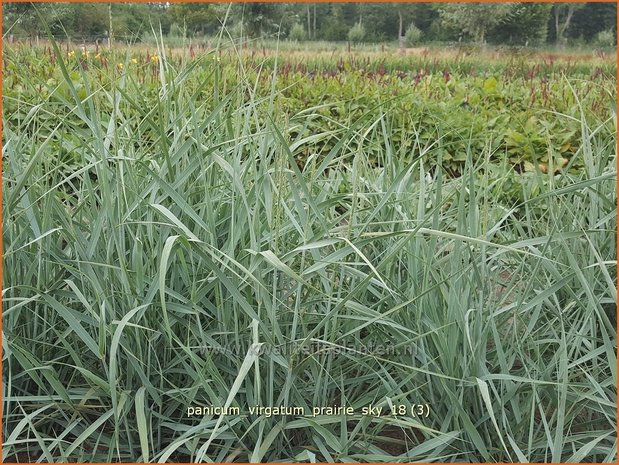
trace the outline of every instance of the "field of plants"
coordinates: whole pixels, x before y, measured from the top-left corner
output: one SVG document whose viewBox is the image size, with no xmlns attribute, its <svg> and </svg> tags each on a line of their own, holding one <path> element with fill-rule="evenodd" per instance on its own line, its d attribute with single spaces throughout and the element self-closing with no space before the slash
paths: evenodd
<svg viewBox="0 0 619 465">
<path fill-rule="evenodd" d="M 222 45 L 215 49 L 144 47 L 101 49 L 43 43 L 38 45 L 3 44 L 2 166 L 3 248 L 2 312 L 3 350 L 3 462 L 24 462 L 612 462 L 617 460 L 616 285 L 616 65 L 614 56 L 468 49 L 387 51 L 308 51 Z"/>
</svg>

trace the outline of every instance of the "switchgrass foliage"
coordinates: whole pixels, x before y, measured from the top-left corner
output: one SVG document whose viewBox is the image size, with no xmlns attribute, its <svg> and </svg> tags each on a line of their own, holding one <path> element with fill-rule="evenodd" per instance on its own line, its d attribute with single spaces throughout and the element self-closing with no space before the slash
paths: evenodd
<svg viewBox="0 0 619 465">
<path fill-rule="evenodd" d="M 3 127 L 3 460 L 8 461 L 150 462 L 291 461 L 443 461 L 611 462 L 616 460 L 616 139 L 599 136 L 616 124 L 612 118 L 593 128 L 584 121 L 587 108 L 582 108 L 581 144 L 576 154 L 586 167 L 577 174 L 532 172 L 518 176 L 523 200 L 517 205 L 495 200 L 513 167 L 490 161 L 501 154 L 470 150 L 461 176 L 454 178 L 435 168 L 428 172 L 426 158 L 441 156 L 443 126 L 432 144 L 419 144 L 416 133 L 409 134 L 416 157 L 392 142 L 390 115 L 377 106 L 340 129 L 294 138 L 314 115 L 312 107 L 293 117 L 274 111 L 279 89 L 258 96 L 239 63 L 237 87 L 205 91 L 183 85 L 197 68 L 220 72 L 210 55 L 172 69 L 161 50 L 159 99 L 155 106 L 143 106 L 140 86 L 126 69 L 106 88 L 81 71 L 85 96 L 80 96 L 59 52 L 64 89 L 37 101 L 20 101 L 24 118 Z M 304 407 L 306 416 L 250 415 L 248 408 L 254 405 Z M 187 406 L 239 407 L 241 414 L 187 416 Z M 60 145 L 70 146 L 81 167 L 68 173 L 52 152 Z M 353 416 L 310 415 L 314 406 L 354 406 Z M 326 156 L 316 157 L 304 150 L 333 137 L 338 141 Z M 412 404 L 428 405 L 428 416 L 411 415 Z M 360 414 L 370 404 L 383 408 L 380 416 Z M 399 404 L 409 407 L 406 415 L 392 414 Z M 113 107 L 111 112 L 100 110 L 101 100 Z"/>
</svg>

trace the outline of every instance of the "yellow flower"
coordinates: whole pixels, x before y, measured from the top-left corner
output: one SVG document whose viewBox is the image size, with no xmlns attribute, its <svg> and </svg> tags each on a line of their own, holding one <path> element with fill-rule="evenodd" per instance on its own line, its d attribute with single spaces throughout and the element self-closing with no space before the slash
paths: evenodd
<svg viewBox="0 0 619 465">
<path fill-rule="evenodd" d="M 155 55 L 151 56 L 151 62 L 156 64 L 159 63 L 159 57 L 156 53 Z"/>
<path fill-rule="evenodd" d="M 138 62 L 138 60 L 134 58 L 134 59 L 131 60 L 132 65 L 133 64 L 137 64 Z"/>
<path fill-rule="evenodd" d="M 123 67 L 124 67 L 123 63 L 118 63 L 117 66 L 118 70 L 121 71 L 122 71 Z"/>
<path fill-rule="evenodd" d="M 221 61 L 221 57 L 217 55 L 213 55 L 212 59 L 214 59 L 212 60 L 219 63 Z"/>
<path fill-rule="evenodd" d="M 101 54 L 99 53 L 98 52 L 95 56 L 96 59 L 101 59 Z"/>
<path fill-rule="evenodd" d="M 73 58 L 75 56 L 75 52 L 73 51 L 69 51 L 67 55 L 69 58 Z"/>
</svg>

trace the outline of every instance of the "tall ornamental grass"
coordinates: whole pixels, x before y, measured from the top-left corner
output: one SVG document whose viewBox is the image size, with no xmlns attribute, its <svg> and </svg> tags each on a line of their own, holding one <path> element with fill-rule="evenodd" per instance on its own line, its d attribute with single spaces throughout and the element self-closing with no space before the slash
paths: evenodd
<svg viewBox="0 0 619 465">
<path fill-rule="evenodd" d="M 3 457 L 4 461 L 154 462 L 289 461 L 370 462 L 452 461 L 611 462 L 616 460 L 616 138 L 601 137 L 616 125 L 613 118 L 589 126 L 582 106 L 580 158 L 585 162 L 580 173 L 518 173 L 489 147 L 479 151 L 471 133 L 463 171 L 455 178 L 437 168 L 451 129 L 437 120 L 435 142 L 423 144 L 413 130 L 406 145 L 391 141 L 397 128 L 379 101 L 359 118 L 332 130 L 295 137 L 310 120 L 320 117 L 312 107 L 295 116 L 277 112 L 278 88 L 260 95 L 239 61 L 238 84 L 197 89 L 184 85 L 193 72 L 208 70 L 218 82 L 219 64 L 210 55 L 172 68 L 161 51 L 157 105 L 145 105 L 143 89 L 126 67 L 105 87 L 81 69 L 79 91 L 60 53 L 57 57 L 64 79 L 45 98 L 16 100 L 22 116 L 3 125 Z M 239 415 L 187 415 L 188 406 L 239 407 Z M 303 407 L 305 415 L 250 414 L 251 406 Z M 314 407 L 351 406 L 351 415 L 311 415 Z M 327 155 L 315 156 L 310 149 L 326 140 L 337 141 Z M 57 155 L 63 149 L 73 159 L 70 170 Z M 363 406 L 381 407 L 381 414 L 362 415 Z M 39 84 L 25 68 L 26 86 Z"/>
</svg>

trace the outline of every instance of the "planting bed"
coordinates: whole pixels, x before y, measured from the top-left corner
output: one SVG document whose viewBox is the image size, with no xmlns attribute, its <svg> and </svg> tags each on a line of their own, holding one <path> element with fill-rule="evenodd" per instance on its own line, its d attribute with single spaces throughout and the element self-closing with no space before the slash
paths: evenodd
<svg viewBox="0 0 619 465">
<path fill-rule="evenodd" d="M 92 51 L 51 44 L 33 48 L 17 44 L 3 47 L 3 461 L 152 461 L 507 462 L 616 461 L 616 64 L 608 58 L 485 53 L 335 54 L 301 55 L 225 48 L 215 51 L 132 48 Z"/>
</svg>

